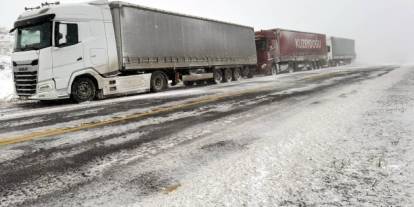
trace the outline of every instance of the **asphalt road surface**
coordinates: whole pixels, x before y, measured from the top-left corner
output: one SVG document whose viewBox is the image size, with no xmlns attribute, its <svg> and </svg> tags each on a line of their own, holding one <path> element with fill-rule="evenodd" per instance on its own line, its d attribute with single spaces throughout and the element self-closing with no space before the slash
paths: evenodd
<svg viewBox="0 0 414 207">
<path fill-rule="evenodd" d="M 372 67 L 350 67 L 320 70 L 251 79 L 231 83 L 185 88 L 180 86 L 158 94 L 146 94 L 115 98 L 80 104 L 61 102 L 44 104 L 32 101 L 0 104 L 0 206 L 413 206 L 414 117 L 414 67 L 376 66 Z"/>
</svg>

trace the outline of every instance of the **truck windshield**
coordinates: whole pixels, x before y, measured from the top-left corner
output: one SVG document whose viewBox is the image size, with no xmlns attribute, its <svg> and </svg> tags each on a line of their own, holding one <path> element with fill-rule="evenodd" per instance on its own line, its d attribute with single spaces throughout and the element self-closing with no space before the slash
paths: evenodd
<svg viewBox="0 0 414 207">
<path fill-rule="evenodd" d="M 50 22 L 45 22 L 40 24 L 28 26 L 20 28 L 17 29 L 16 39 L 15 52 L 22 51 L 37 50 L 52 46 L 52 23 Z"/>
</svg>

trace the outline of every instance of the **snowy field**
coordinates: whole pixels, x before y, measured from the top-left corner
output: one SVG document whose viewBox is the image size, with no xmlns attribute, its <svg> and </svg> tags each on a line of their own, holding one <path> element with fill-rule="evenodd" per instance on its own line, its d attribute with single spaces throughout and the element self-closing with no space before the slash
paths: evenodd
<svg viewBox="0 0 414 207">
<path fill-rule="evenodd" d="M 6 56 L 0 56 L 0 63 L 4 68 L 5 69 L 0 69 L 0 103 L 5 101 L 9 101 L 15 97 L 15 91 L 13 81 L 13 76 L 11 68 L 11 61 L 10 57 Z"/>
</svg>

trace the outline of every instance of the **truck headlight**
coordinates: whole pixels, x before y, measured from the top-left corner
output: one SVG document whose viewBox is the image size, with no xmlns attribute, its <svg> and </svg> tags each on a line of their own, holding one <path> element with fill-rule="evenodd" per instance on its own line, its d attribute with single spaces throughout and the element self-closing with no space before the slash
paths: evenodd
<svg viewBox="0 0 414 207">
<path fill-rule="evenodd" d="M 52 82 L 47 82 L 49 83 L 44 83 L 39 85 L 38 90 L 39 93 L 46 92 L 48 92 L 54 89 L 54 83 Z"/>
</svg>

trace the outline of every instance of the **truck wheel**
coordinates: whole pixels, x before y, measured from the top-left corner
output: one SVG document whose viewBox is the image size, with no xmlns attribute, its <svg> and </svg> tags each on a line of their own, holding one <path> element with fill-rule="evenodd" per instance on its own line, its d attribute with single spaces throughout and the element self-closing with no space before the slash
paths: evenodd
<svg viewBox="0 0 414 207">
<path fill-rule="evenodd" d="M 311 66 L 311 70 L 316 70 L 317 68 L 315 60 L 314 62 L 312 62 Z"/>
<path fill-rule="evenodd" d="M 246 67 L 242 69 L 242 77 L 247 78 L 250 76 L 250 69 Z"/>
<path fill-rule="evenodd" d="M 164 73 L 159 71 L 155 71 L 157 72 L 152 73 L 151 80 L 151 92 L 155 92 L 154 93 L 163 91 L 165 89 L 168 87 L 168 82 L 166 78 L 166 74 L 165 76 Z"/>
<path fill-rule="evenodd" d="M 239 81 L 241 78 L 241 72 L 240 68 L 235 68 L 233 71 L 233 81 Z"/>
<path fill-rule="evenodd" d="M 247 71 L 248 69 L 248 74 L 247 78 L 249 78 L 249 79 L 253 78 L 255 73 L 252 69 L 248 68 Z"/>
<path fill-rule="evenodd" d="M 231 69 L 227 68 L 228 69 L 224 69 L 224 78 L 223 78 L 224 80 L 222 81 L 227 82 L 231 82 L 233 77 L 231 76 L 233 76 L 232 71 Z"/>
<path fill-rule="evenodd" d="M 213 82 L 216 84 L 220 84 L 223 80 L 223 74 L 221 70 L 217 69 L 218 70 L 214 70 L 213 75 L 213 79 L 214 77 Z"/>
<path fill-rule="evenodd" d="M 96 94 L 96 86 L 94 82 L 89 78 L 85 77 L 80 77 L 75 80 L 72 85 L 72 89 L 71 98 L 78 103 L 89 101 L 91 101 L 95 98 Z"/>
</svg>

